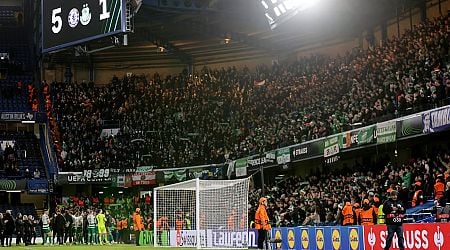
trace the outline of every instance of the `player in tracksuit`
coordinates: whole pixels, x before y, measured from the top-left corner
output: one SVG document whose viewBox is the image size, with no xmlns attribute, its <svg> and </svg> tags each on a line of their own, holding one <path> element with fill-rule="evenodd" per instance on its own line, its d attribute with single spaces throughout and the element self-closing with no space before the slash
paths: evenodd
<svg viewBox="0 0 450 250">
<path fill-rule="evenodd" d="M 44 211 L 44 212 L 41 217 L 42 229 L 43 245 L 47 245 L 47 240 L 50 241 L 50 219 L 48 215 L 48 211 Z"/>
<path fill-rule="evenodd" d="M 88 215 L 87 216 L 87 221 L 88 239 L 88 243 L 89 245 L 94 244 L 96 244 L 96 234 L 95 230 L 97 226 L 96 225 L 96 220 L 94 214 L 92 210 L 90 210 Z"/>
<path fill-rule="evenodd" d="M 80 213 L 81 212 L 77 212 L 74 217 L 74 231 L 75 235 L 74 236 L 74 240 L 75 244 L 82 244 L 83 242 L 83 218 Z"/>
</svg>

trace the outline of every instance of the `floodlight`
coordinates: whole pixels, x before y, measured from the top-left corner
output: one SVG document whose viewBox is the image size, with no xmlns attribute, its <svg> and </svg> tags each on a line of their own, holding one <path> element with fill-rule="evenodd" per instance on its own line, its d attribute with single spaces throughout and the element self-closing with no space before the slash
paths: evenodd
<svg viewBox="0 0 450 250">
<path fill-rule="evenodd" d="M 279 10 L 277 6 L 276 8 L 275 6 L 274 11 L 277 17 L 281 15 L 281 14 Z"/>
<path fill-rule="evenodd" d="M 294 16 L 299 12 L 309 9 L 315 5 L 320 1 L 318 0 L 271 0 L 270 2 L 266 0 L 261 0 L 261 3 L 264 8 L 264 12 L 267 20 L 271 28 L 271 29 L 275 29 L 279 24 L 288 20 Z"/>
<path fill-rule="evenodd" d="M 282 5 L 284 4 L 279 4 L 278 6 L 279 10 L 283 13 L 286 13 L 286 10 L 284 6 Z"/>
<path fill-rule="evenodd" d="M 269 7 L 265 1 L 263 0 L 261 2 L 261 3 L 265 9 L 268 9 Z"/>
</svg>

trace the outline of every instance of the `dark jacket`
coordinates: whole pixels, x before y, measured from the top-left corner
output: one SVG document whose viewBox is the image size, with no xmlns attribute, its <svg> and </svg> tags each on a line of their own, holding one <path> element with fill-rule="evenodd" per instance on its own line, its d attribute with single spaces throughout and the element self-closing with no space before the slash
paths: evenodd
<svg viewBox="0 0 450 250">
<path fill-rule="evenodd" d="M 5 235 L 12 235 L 15 229 L 15 222 L 14 220 L 10 214 L 6 213 L 4 216 L 3 221 L 5 224 L 5 232 L 4 230 Z"/>
<path fill-rule="evenodd" d="M 31 233 L 31 224 L 29 220 L 25 220 L 24 222 L 23 220 L 23 230 L 25 235 L 30 235 Z"/>
<path fill-rule="evenodd" d="M 0 222 L 0 234 L 2 235 L 5 229 L 5 224 L 3 219 L 1 219 Z"/>
<path fill-rule="evenodd" d="M 17 218 L 15 222 L 15 228 L 16 234 L 23 234 L 24 232 L 24 223 L 22 219 L 23 218 Z"/>
<path fill-rule="evenodd" d="M 383 212 L 385 215 L 386 220 L 386 224 L 397 225 L 402 224 L 403 222 L 403 218 L 406 210 L 403 206 L 401 201 L 399 200 L 393 201 L 391 198 L 384 203 L 383 208 Z M 398 211 L 394 211 L 393 207 L 397 207 Z"/>
<path fill-rule="evenodd" d="M 73 223 L 73 219 L 71 215 L 69 213 L 65 213 L 64 217 L 65 219 L 65 227 L 68 228 L 72 228 Z"/>
<path fill-rule="evenodd" d="M 54 220 L 55 220 L 54 225 L 54 230 L 59 231 L 64 231 L 65 227 L 65 224 L 66 222 L 65 218 L 62 214 L 58 214 Z"/>
</svg>

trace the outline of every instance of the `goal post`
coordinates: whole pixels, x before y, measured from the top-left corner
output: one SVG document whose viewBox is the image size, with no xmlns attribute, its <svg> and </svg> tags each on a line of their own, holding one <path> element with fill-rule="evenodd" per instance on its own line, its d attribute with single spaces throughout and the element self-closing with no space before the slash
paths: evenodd
<svg viewBox="0 0 450 250">
<path fill-rule="evenodd" d="M 158 187 L 154 189 L 154 245 L 158 247 L 195 247 L 205 249 L 247 249 L 249 240 L 248 237 L 248 200 L 249 178 L 244 179 L 228 180 L 205 180 L 195 179 L 166 186 Z"/>
</svg>

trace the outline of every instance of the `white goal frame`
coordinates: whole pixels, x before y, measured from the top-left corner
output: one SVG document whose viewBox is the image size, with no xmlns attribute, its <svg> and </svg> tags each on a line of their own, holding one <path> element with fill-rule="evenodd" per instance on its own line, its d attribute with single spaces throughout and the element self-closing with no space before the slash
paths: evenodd
<svg viewBox="0 0 450 250">
<path fill-rule="evenodd" d="M 199 178 L 190 180 L 165 186 L 154 188 L 153 193 L 153 219 L 154 227 L 153 242 L 155 247 L 195 247 L 198 249 L 248 249 L 248 202 L 249 178 L 230 180 L 200 180 Z M 194 233 L 196 240 L 195 245 L 187 245 L 179 246 L 159 244 L 159 230 L 157 225 L 159 217 L 168 215 L 175 209 L 169 204 L 174 204 L 173 200 L 169 202 L 168 209 L 164 208 L 165 201 L 160 199 L 160 194 L 171 199 L 184 198 L 182 197 L 175 197 L 171 194 L 169 195 L 161 192 L 170 190 L 177 191 L 191 191 L 195 192 L 195 218 L 191 218 L 196 222 L 192 228 L 191 233 L 192 239 Z M 219 206 L 227 203 L 231 210 L 229 214 L 234 214 L 231 218 L 236 217 L 240 227 L 237 226 L 232 229 L 225 229 L 228 224 L 218 227 L 216 223 L 210 224 L 205 221 L 215 221 L 214 218 L 222 218 L 223 214 L 224 208 Z M 223 231 L 227 236 L 228 243 L 218 244 L 211 244 L 212 240 L 210 236 L 214 233 L 215 237 Z M 230 196 L 232 200 L 223 200 L 219 197 L 216 201 L 221 202 L 221 204 L 217 203 L 217 206 L 211 204 L 208 195 L 215 195 L 210 199 L 213 203 L 216 196 L 216 190 L 218 194 L 229 191 L 224 197 Z M 203 207 L 207 212 L 202 211 L 202 208 L 207 202 L 210 207 L 217 207 L 219 210 L 213 210 Z M 232 234 L 241 241 L 237 242 L 238 240 L 231 242 L 229 239 Z M 173 222 L 173 217 L 172 220 L 169 232 L 174 231 Z M 237 192 L 232 193 L 229 192 L 235 188 Z M 160 212 L 163 205 L 164 212 Z M 208 212 L 208 219 L 205 218 Z M 177 230 L 177 237 L 180 230 Z M 203 213 L 203 218 L 199 215 Z M 212 191 L 210 194 L 206 191 Z M 174 194 L 180 194 L 175 191 Z M 192 194 L 188 195 L 193 198 Z"/>
</svg>

